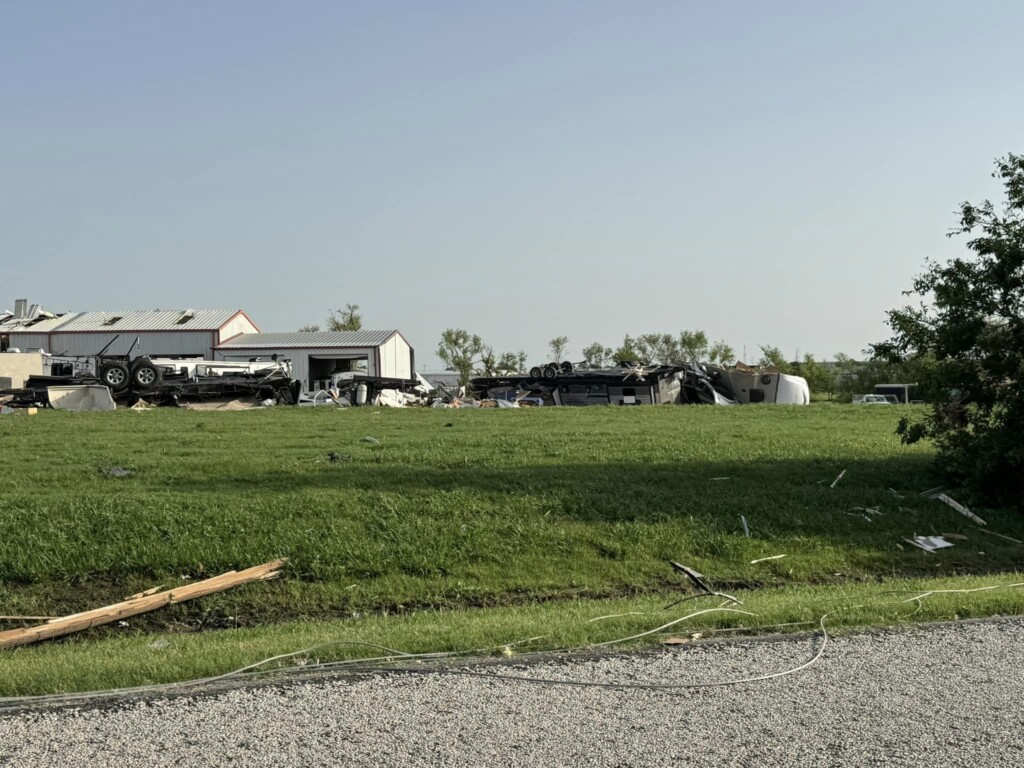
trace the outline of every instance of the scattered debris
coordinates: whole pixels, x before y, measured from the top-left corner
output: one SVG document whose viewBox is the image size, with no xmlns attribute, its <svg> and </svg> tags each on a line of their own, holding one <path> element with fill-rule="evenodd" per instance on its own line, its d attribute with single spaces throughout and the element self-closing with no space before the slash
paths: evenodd
<svg viewBox="0 0 1024 768">
<path fill-rule="evenodd" d="M 51 408 L 79 412 L 104 412 L 116 410 L 116 406 L 111 391 L 107 386 L 100 384 L 80 384 L 82 385 L 52 386 L 46 388 L 47 398 Z"/>
<path fill-rule="evenodd" d="M 947 541 L 943 536 L 915 536 L 912 538 L 904 538 L 905 541 L 927 552 L 933 552 L 940 549 L 954 546 L 952 542 Z"/>
<path fill-rule="evenodd" d="M 757 559 L 750 561 L 750 564 L 755 564 L 767 561 L 777 560 L 783 558 L 787 556 L 786 554 L 781 554 L 779 555 L 766 557 Z"/>
<path fill-rule="evenodd" d="M 1024 544 L 1024 541 L 1007 535 L 1003 534 L 987 529 L 981 528 L 981 531 L 992 535 L 1011 542 L 1018 544 Z"/>
<path fill-rule="evenodd" d="M 287 558 L 283 558 L 241 571 L 230 571 L 215 577 L 173 589 L 136 597 L 111 605 L 50 620 L 44 624 L 0 632 L 0 649 L 11 648 L 70 634 L 95 626 L 116 622 L 123 625 L 125 618 L 149 612 L 168 605 L 180 603 L 225 590 L 241 584 L 272 579 L 278 575 Z"/>
<path fill-rule="evenodd" d="M 988 524 L 964 505 L 956 501 L 944 493 L 938 493 L 931 498 L 941 501 L 967 517 L 980 526 L 984 526 Z"/>
<path fill-rule="evenodd" d="M 184 404 L 182 407 L 189 410 L 204 411 L 240 411 L 254 409 L 258 407 L 257 403 L 247 401 L 235 398 L 231 399 L 206 400 L 199 402 L 192 402 Z"/>
<path fill-rule="evenodd" d="M 704 575 L 693 569 L 674 561 L 669 561 L 669 564 L 676 570 L 686 575 L 693 584 L 700 590 L 701 594 L 692 596 L 685 597 L 666 606 L 665 610 L 686 601 L 692 599 L 705 596 L 714 596 L 721 597 L 738 605 L 742 605 L 742 602 L 730 595 L 714 591 L 710 587 L 704 580 Z"/>
<path fill-rule="evenodd" d="M 879 516 L 883 515 L 879 508 L 875 507 L 852 507 L 850 511 L 865 513 L 870 515 Z"/>
<path fill-rule="evenodd" d="M 118 466 L 113 466 L 102 470 L 106 474 L 113 477 L 119 477 L 117 478 L 127 477 L 133 474 L 133 470 Z"/>
<path fill-rule="evenodd" d="M 400 391 L 399 389 L 388 388 L 381 389 L 373 401 L 373 405 L 400 408 L 421 403 L 421 398 L 418 394 Z"/>
<path fill-rule="evenodd" d="M 345 454 L 340 454 L 336 452 L 332 451 L 327 454 L 328 462 L 335 463 L 343 461 L 351 461 L 352 456 Z"/>
<path fill-rule="evenodd" d="M 380 441 L 376 438 L 371 436 L 366 436 L 361 438 L 361 442 L 363 442 L 375 445 L 379 445 Z"/>
<path fill-rule="evenodd" d="M 750 536 L 750 532 L 748 522 L 745 516 L 741 515 L 740 517 L 742 524 L 745 536 L 749 538 Z"/>
<path fill-rule="evenodd" d="M 953 533 L 944 533 L 940 534 L 947 539 L 957 540 L 961 541 L 965 541 L 969 540 L 967 536 L 961 534 Z"/>
<path fill-rule="evenodd" d="M 846 469 L 843 469 L 831 484 L 829 488 L 835 488 L 839 482 L 845 475 L 847 471 Z"/>
<path fill-rule="evenodd" d="M 933 497 L 937 494 L 945 490 L 945 486 L 938 486 L 921 492 L 917 495 L 924 497 Z"/>
<path fill-rule="evenodd" d="M 728 477 L 714 477 L 710 479 L 713 481 L 724 481 L 729 480 L 732 478 Z"/>
<path fill-rule="evenodd" d="M 661 641 L 663 645 L 667 645 L 671 646 L 676 645 L 682 645 L 690 643 L 693 639 L 692 637 L 674 636 L 670 636 L 665 638 Z"/>
<path fill-rule="evenodd" d="M 902 499 L 905 498 L 903 494 L 900 493 L 891 487 L 889 487 L 888 490 L 892 496 L 898 499 Z"/>
<path fill-rule="evenodd" d="M 853 512 L 844 512 L 845 515 L 859 517 L 870 523 L 872 519 L 869 515 L 861 513 Z"/>
<path fill-rule="evenodd" d="M 297 404 L 300 406 L 313 406 L 334 405 L 341 408 L 348 407 L 348 403 L 339 399 L 338 389 L 326 390 L 321 389 L 314 393 L 300 393 Z"/>
<path fill-rule="evenodd" d="M 628 406 L 658 404 L 687 404 L 732 405 L 753 403 L 808 404 L 811 398 L 806 379 L 772 370 L 758 370 L 738 364 L 730 368 L 693 361 L 682 365 L 649 365 L 638 361 L 622 360 L 609 367 L 596 368 L 582 363 L 563 362 L 534 366 L 526 373 L 496 372 L 471 380 L 471 395 L 481 401 L 490 399 L 515 401 L 521 405 L 571 405 L 575 406 L 608 405 Z M 437 397 L 453 399 L 452 392 L 440 392 Z"/>
</svg>

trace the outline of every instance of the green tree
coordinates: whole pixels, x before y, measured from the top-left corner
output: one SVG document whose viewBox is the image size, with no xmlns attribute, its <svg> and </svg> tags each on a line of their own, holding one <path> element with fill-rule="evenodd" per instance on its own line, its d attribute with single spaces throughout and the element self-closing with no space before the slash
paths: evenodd
<svg viewBox="0 0 1024 768">
<path fill-rule="evenodd" d="M 798 362 L 794 368 L 793 373 L 802 377 L 807 381 L 811 393 L 819 393 L 824 392 L 829 394 L 830 398 L 834 389 L 835 375 L 830 368 L 816 361 L 812 354 L 805 354 L 802 361 Z"/>
<path fill-rule="evenodd" d="M 705 332 L 701 330 L 692 331 L 682 330 L 679 335 L 679 344 L 680 352 L 684 362 L 690 362 L 695 361 L 699 362 L 708 360 L 709 356 L 709 343 L 708 338 Z"/>
<path fill-rule="evenodd" d="M 724 366 L 736 360 L 735 350 L 722 339 L 713 343 L 709 348 L 707 358 L 709 362 L 716 365 Z"/>
<path fill-rule="evenodd" d="M 567 336 L 559 336 L 549 341 L 549 348 L 554 362 L 561 362 L 564 358 L 568 346 L 569 340 Z"/>
<path fill-rule="evenodd" d="M 481 362 L 486 349 L 481 337 L 470 333 L 463 329 L 446 329 L 442 334 L 437 351 L 437 356 L 452 370 L 458 372 L 459 376 L 460 386 L 466 387 L 476 368 Z"/>
<path fill-rule="evenodd" d="M 777 371 L 781 373 L 792 373 L 792 367 L 779 347 L 771 346 L 760 346 L 762 357 L 758 362 L 757 366 L 764 369 L 769 369 Z"/>
<path fill-rule="evenodd" d="M 316 324 L 310 324 L 302 326 L 297 330 L 300 332 L 307 333 L 320 332 L 320 326 Z"/>
<path fill-rule="evenodd" d="M 628 334 L 626 334 L 621 346 L 613 351 L 612 358 L 614 362 L 628 361 L 636 361 L 642 358 L 637 348 L 635 339 Z"/>
<path fill-rule="evenodd" d="M 362 317 L 359 313 L 359 305 L 347 304 L 345 309 L 331 310 L 327 322 L 327 327 L 329 331 L 357 331 L 362 329 Z"/>
<path fill-rule="evenodd" d="M 680 358 L 680 352 L 678 344 L 672 334 L 650 333 L 639 335 L 635 341 L 635 347 L 640 360 L 646 363 L 669 365 L 676 365 Z"/>
<path fill-rule="evenodd" d="M 524 372 L 526 366 L 527 356 L 525 352 L 521 351 L 519 352 L 504 352 L 498 359 L 496 365 L 497 372 L 502 375 L 507 375 Z"/>
<path fill-rule="evenodd" d="M 599 342 L 595 342 L 582 349 L 582 353 L 584 361 L 589 368 L 601 368 L 606 367 L 615 350 L 605 346 Z"/>
<path fill-rule="evenodd" d="M 967 246 L 974 255 L 940 264 L 930 261 L 905 295 L 917 297 L 917 306 L 904 306 L 887 313 L 892 337 L 871 347 L 877 358 L 898 363 L 924 358 L 929 361 L 923 370 L 929 378 L 927 385 L 935 400 L 926 419 L 912 423 L 904 416 L 897 430 L 906 443 L 929 437 L 936 443 L 938 466 L 950 481 L 968 487 L 976 497 L 996 503 L 1013 501 L 1024 510 L 1024 399 L 1021 394 L 1024 377 L 1024 156 L 1011 154 L 996 161 L 994 177 L 1002 183 L 1005 199 L 1000 211 L 988 200 L 978 205 L 965 201 L 960 208 L 960 223 L 949 235 L 969 235 Z"/>
</svg>

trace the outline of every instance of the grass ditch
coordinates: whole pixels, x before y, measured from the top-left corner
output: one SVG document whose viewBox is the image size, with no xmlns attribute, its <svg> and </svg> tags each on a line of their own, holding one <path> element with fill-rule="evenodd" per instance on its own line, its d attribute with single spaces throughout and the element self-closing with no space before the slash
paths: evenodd
<svg viewBox="0 0 1024 768">
<path fill-rule="evenodd" d="M 401 616 L 376 616 L 334 621 L 291 621 L 269 626 L 186 634 L 151 634 L 130 627 L 97 640 L 76 636 L 47 644 L 20 648 L 0 655 L 0 696 L 27 696 L 163 684 L 223 674 L 267 658 L 316 646 L 323 646 L 296 659 L 270 665 L 266 670 L 379 656 L 381 651 L 341 643 L 373 643 L 409 653 L 468 652 L 472 658 L 491 656 L 521 658 L 558 649 L 581 648 L 649 630 L 680 617 L 721 603 L 710 599 L 689 602 L 666 611 L 664 595 L 630 599 L 565 601 L 474 610 L 429 610 Z M 706 640 L 772 632 L 816 632 L 821 615 L 828 613 L 827 627 L 830 635 L 875 626 L 905 626 L 919 622 L 1024 614 L 1024 588 L 1005 588 L 1024 581 L 1022 574 L 931 579 L 899 579 L 883 583 L 789 587 L 748 591 L 735 595 L 745 603 L 738 607 L 757 615 L 706 613 L 659 633 L 616 648 L 654 647 L 668 636 L 689 637 L 698 632 Z M 938 593 L 917 602 L 905 602 L 913 595 L 940 589 L 966 590 L 1000 585 L 1004 588 L 960 594 Z M 625 614 L 609 620 L 591 621 L 610 614 Z"/>
</svg>

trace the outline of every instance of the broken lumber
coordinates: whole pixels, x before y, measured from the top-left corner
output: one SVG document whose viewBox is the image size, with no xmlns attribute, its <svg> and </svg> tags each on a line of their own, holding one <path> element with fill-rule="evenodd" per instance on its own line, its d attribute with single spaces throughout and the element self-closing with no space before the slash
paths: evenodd
<svg viewBox="0 0 1024 768">
<path fill-rule="evenodd" d="M 983 526 L 988 524 L 964 505 L 953 499 L 945 493 L 939 493 L 931 497 L 946 504 L 970 519 L 978 525 Z"/>
<path fill-rule="evenodd" d="M 271 579 L 279 575 L 279 570 L 288 559 L 283 558 L 240 571 L 231 571 L 202 581 L 161 592 L 142 593 L 118 603 L 50 620 L 44 624 L 0 632 L 0 649 L 12 648 L 66 635 L 158 609 L 165 606 L 184 602 L 225 590 L 246 583 Z"/>
</svg>

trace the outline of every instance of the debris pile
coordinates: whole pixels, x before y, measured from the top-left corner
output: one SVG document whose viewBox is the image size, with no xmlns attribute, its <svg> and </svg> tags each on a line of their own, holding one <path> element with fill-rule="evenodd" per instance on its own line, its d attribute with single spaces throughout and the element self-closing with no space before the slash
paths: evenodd
<svg viewBox="0 0 1024 768">
<path fill-rule="evenodd" d="M 683 366 L 649 365 L 636 361 L 624 360 L 609 368 L 591 368 L 582 363 L 549 363 L 531 368 L 528 374 L 508 374 L 479 377 L 471 381 L 472 396 L 478 399 L 510 399 L 507 393 L 514 392 L 514 399 L 522 405 L 529 401 L 536 405 L 605 405 L 692 404 L 728 405 L 755 403 L 808 404 L 810 399 L 809 389 L 805 379 L 772 371 L 758 371 L 740 364 L 732 369 L 694 362 Z"/>
</svg>

